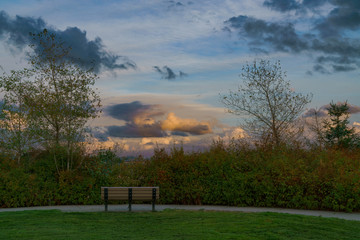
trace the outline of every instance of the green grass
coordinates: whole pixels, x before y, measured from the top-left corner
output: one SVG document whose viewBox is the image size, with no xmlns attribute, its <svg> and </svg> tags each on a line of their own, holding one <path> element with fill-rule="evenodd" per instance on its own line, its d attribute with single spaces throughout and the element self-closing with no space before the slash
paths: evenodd
<svg viewBox="0 0 360 240">
<path fill-rule="evenodd" d="M 38 211 L 4 212 L 0 213 L 0 239 L 103 239 L 360 239 L 360 222 L 337 219 L 273 213 L 250 213 L 228 212 L 194 211 L 166 210 L 162 212 L 143 212 L 131 213 L 121 212 L 73 213 L 65 213 L 55 210 L 50 211 Z"/>
</svg>

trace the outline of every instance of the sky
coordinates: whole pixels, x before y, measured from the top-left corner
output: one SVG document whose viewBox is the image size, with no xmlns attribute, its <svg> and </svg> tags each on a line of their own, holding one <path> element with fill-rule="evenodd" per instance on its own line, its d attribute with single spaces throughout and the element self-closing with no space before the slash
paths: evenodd
<svg viewBox="0 0 360 240">
<path fill-rule="evenodd" d="M 244 132 L 238 126 L 243 118 L 227 113 L 219 97 L 237 88 L 243 81 L 239 76 L 244 65 L 263 58 L 272 62 L 279 60 L 295 92 L 304 94 L 313 93 L 313 98 L 304 113 L 308 117 L 315 108 L 324 111 L 331 101 L 340 102 L 348 101 L 352 107 L 351 123 L 358 128 L 360 105 L 360 0 L 235 0 L 180 1 L 158 0 L 108 0 L 104 1 L 86 0 L 60 0 L 56 1 L 38 0 L 1 0 L 0 5 L 0 69 L 6 73 L 26 67 L 29 38 L 28 32 L 39 32 L 45 28 L 54 33 L 73 48 L 72 57 L 86 67 L 93 66 L 99 78 L 96 84 L 102 98 L 103 112 L 100 118 L 91 121 L 93 139 L 91 145 L 109 147 L 118 142 L 123 155 L 151 154 L 154 147 L 169 147 L 181 143 L 187 150 L 196 150 L 208 147 L 214 139 L 225 139 L 244 136 Z"/>
</svg>

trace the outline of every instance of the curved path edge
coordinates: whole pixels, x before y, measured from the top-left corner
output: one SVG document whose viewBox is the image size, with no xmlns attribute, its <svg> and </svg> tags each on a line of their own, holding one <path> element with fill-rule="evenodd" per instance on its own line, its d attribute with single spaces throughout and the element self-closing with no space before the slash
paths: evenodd
<svg viewBox="0 0 360 240">
<path fill-rule="evenodd" d="M 162 211 L 166 209 L 193 210 L 218 211 L 243 212 L 270 212 L 279 213 L 294 214 L 312 216 L 322 217 L 329 218 L 337 218 L 341 219 L 350 220 L 360 221 L 360 213 L 353 213 L 335 212 L 329 211 L 307 210 L 276 208 L 245 207 L 220 206 L 202 205 L 156 205 L 156 211 Z M 100 212 L 104 211 L 104 205 L 62 205 L 60 206 L 41 206 L 31 207 L 9 208 L 0 208 L 0 212 L 18 211 L 33 210 L 59 210 L 65 212 Z M 123 204 L 121 205 L 109 205 L 108 210 L 112 212 L 121 212 L 128 211 L 128 204 Z M 151 204 L 132 204 L 132 211 L 151 211 Z"/>
</svg>

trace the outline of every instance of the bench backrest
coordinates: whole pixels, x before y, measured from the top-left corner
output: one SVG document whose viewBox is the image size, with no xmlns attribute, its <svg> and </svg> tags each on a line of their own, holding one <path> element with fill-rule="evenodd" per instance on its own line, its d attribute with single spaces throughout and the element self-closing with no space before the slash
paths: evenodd
<svg viewBox="0 0 360 240">
<path fill-rule="evenodd" d="M 159 199 L 159 187 L 101 187 L 101 197 L 104 201 L 105 191 L 106 188 L 108 192 L 108 200 L 128 200 L 129 198 L 129 190 L 131 191 L 132 199 L 132 200 L 139 201 L 153 200 L 153 189 L 156 189 L 156 199 Z"/>
</svg>

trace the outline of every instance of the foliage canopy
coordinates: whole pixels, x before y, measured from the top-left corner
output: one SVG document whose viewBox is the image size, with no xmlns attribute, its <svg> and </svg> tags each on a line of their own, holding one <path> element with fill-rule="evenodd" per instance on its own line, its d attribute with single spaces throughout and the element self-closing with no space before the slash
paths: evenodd
<svg viewBox="0 0 360 240">
<path fill-rule="evenodd" d="M 0 77 L 0 84 L 1 90 L 4 94 L 4 105 L 8 110 L 12 116 L 17 116 L 22 118 L 26 123 L 26 127 L 22 129 L 17 128 L 17 131 L 24 132 L 31 129 L 31 136 L 35 137 L 37 145 L 49 150 L 54 150 L 54 158 L 56 162 L 56 149 L 65 149 L 66 153 L 66 164 L 62 164 L 64 169 L 71 170 L 73 163 L 73 155 L 79 148 L 79 142 L 83 141 L 86 127 L 85 126 L 89 119 L 97 117 L 100 111 L 100 97 L 92 87 L 98 77 L 94 73 L 92 69 L 84 70 L 73 62 L 69 61 L 67 57 L 71 49 L 67 47 L 53 34 L 44 29 L 43 31 L 37 34 L 31 33 L 33 43 L 38 43 L 28 45 L 33 49 L 33 53 L 29 55 L 29 61 L 31 68 L 18 71 L 12 71 L 12 75 Z M 10 147 L 19 147 L 20 142 Z M 9 132 L 9 127 L 4 127 L 5 131 Z"/>
<path fill-rule="evenodd" d="M 327 108 L 330 119 L 323 120 L 324 135 L 324 139 L 326 144 L 330 147 L 351 148 L 360 146 L 360 140 L 359 136 L 355 133 L 355 129 L 348 127 L 349 121 L 349 107 L 347 103 L 348 102 L 336 104 L 332 101 L 329 108 Z"/>
<path fill-rule="evenodd" d="M 243 79 L 243 85 L 240 85 L 236 91 L 230 90 L 228 95 L 222 95 L 221 101 L 226 107 L 229 112 L 238 115 L 244 116 L 245 120 L 242 126 L 246 131 L 260 139 L 265 143 L 273 145 L 278 145 L 295 136 L 298 132 L 294 126 L 295 121 L 300 115 L 306 105 L 312 100 L 312 94 L 304 95 L 300 93 L 295 93 L 291 87 L 289 81 L 285 81 L 286 73 L 282 71 L 279 60 L 272 65 L 269 61 L 261 60 L 243 66 L 241 76 Z"/>
</svg>

